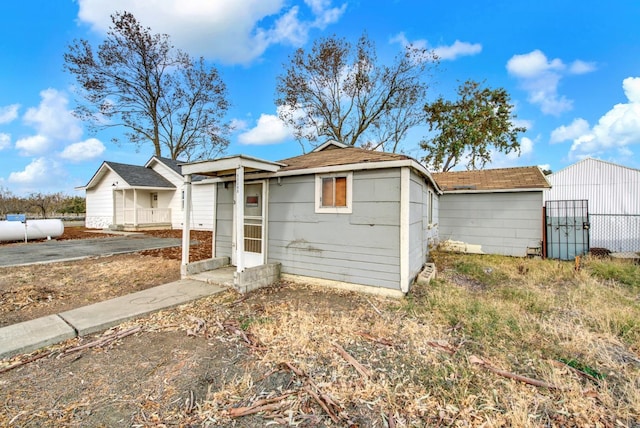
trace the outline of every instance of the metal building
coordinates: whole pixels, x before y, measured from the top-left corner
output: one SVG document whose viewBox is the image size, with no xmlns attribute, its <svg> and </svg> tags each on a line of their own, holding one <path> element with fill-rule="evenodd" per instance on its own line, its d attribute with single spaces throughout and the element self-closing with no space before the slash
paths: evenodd
<svg viewBox="0 0 640 428">
<path fill-rule="evenodd" d="M 590 247 L 604 248 L 612 252 L 635 252 L 640 251 L 640 170 L 619 165 L 609 162 L 590 158 L 586 158 L 546 177 L 553 187 L 544 191 L 544 201 L 552 201 L 587 200 L 588 204 Z"/>
</svg>

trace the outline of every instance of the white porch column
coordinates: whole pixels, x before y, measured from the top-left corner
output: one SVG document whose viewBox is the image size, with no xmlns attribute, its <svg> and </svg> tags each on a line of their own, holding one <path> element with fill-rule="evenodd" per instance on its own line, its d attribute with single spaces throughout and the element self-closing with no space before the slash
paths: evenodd
<svg viewBox="0 0 640 428">
<path fill-rule="evenodd" d="M 117 225 L 117 190 L 114 188 L 112 191 L 112 202 L 113 206 L 112 213 L 112 223 L 114 226 Z"/>
<path fill-rule="evenodd" d="M 244 166 L 239 166 L 236 170 L 236 185 L 235 189 L 236 215 L 236 260 L 237 272 L 242 272 L 244 269 Z"/>
<path fill-rule="evenodd" d="M 212 226 L 212 258 L 216 258 L 216 244 L 217 222 L 217 207 L 218 189 L 218 185 L 216 182 L 213 186 L 213 210 L 212 217 L 213 215 Z"/>
<path fill-rule="evenodd" d="M 123 225 L 126 224 L 126 191 L 124 188 L 122 191 L 122 211 L 123 219 L 122 217 L 123 223 Z"/>
<path fill-rule="evenodd" d="M 133 190 L 133 204 L 134 208 L 133 217 L 133 221 L 134 227 L 137 227 L 138 223 L 138 209 L 137 194 L 137 190 L 135 187 Z"/>
<path fill-rule="evenodd" d="M 192 199 L 191 192 L 191 174 L 187 174 L 183 177 L 185 178 L 183 190 L 184 192 L 183 223 L 182 246 L 182 266 L 186 266 L 189 262 L 190 238 L 190 229 L 191 207 L 192 206 L 191 199 Z"/>
</svg>

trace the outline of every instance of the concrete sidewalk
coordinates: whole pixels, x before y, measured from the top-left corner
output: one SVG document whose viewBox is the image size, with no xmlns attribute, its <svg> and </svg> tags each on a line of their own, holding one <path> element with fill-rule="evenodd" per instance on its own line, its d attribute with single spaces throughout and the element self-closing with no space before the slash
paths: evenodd
<svg viewBox="0 0 640 428">
<path fill-rule="evenodd" d="M 0 360 L 22 353 L 27 353 L 77 336 L 81 336 L 104 330 L 128 320 L 148 314 L 162 309 L 169 308 L 221 292 L 227 289 L 223 286 L 190 279 L 183 279 L 171 283 L 151 288 L 138 292 L 64 312 L 56 315 L 52 315 L 0 328 Z"/>
</svg>

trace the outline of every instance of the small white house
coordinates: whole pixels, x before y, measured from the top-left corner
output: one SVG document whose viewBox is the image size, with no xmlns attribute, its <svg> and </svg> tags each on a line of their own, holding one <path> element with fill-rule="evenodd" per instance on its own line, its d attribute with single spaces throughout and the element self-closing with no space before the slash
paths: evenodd
<svg viewBox="0 0 640 428">
<path fill-rule="evenodd" d="M 87 228 L 104 229 L 109 228 L 129 230 L 137 230 L 153 228 L 181 228 L 183 220 L 183 179 L 178 161 L 161 157 L 154 156 L 143 166 L 134 165 L 105 161 L 85 186 L 78 188 L 86 191 L 86 217 L 85 224 Z M 211 212 L 213 208 L 210 200 L 207 204 L 207 198 L 202 198 L 202 202 L 192 212 L 193 229 L 209 230 L 213 228 Z M 212 191 L 211 186 L 204 186 L 195 191 L 205 194 Z M 195 177 L 196 182 L 201 177 Z"/>
<path fill-rule="evenodd" d="M 640 252 L 640 170 L 592 158 L 586 158 L 552 174 L 547 177 L 553 187 L 544 191 L 544 201 L 586 201 L 589 220 L 589 233 L 590 247 L 605 248 L 613 252 Z"/>
<path fill-rule="evenodd" d="M 551 187 L 539 167 L 517 167 L 509 168 L 434 173 L 433 176 L 443 193 L 440 198 L 439 211 L 439 236 L 441 241 L 447 241 L 456 250 L 476 253 L 521 256 L 540 254 L 543 236 L 542 222 L 543 191 Z"/>
</svg>

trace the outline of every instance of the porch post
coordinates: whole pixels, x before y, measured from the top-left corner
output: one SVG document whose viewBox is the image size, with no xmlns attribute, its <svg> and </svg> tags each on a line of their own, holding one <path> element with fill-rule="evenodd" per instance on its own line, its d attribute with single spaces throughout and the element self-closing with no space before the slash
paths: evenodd
<svg viewBox="0 0 640 428">
<path fill-rule="evenodd" d="M 244 269 L 244 166 L 239 166 L 236 170 L 236 185 L 235 190 L 236 212 L 236 260 L 237 272 L 242 272 Z"/>
<path fill-rule="evenodd" d="M 212 226 L 212 258 L 216 258 L 216 244 L 217 222 L 217 209 L 218 189 L 218 185 L 216 182 L 213 186 L 213 210 L 212 217 L 213 215 Z"/>
<path fill-rule="evenodd" d="M 184 177 L 184 185 L 183 189 L 184 193 L 183 222 L 182 245 L 182 266 L 186 266 L 189 262 L 190 236 L 191 200 L 191 174 L 186 174 Z"/>
<path fill-rule="evenodd" d="M 122 191 L 122 195 L 123 219 L 123 225 L 127 224 L 126 223 L 126 191 L 124 188 Z"/>
<path fill-rule="evenodd" d="M 112 202 L 113 206 L 112 213 L 112 223 L 114 227 L 117 225 L 117 190 L 114 188 L 112 191 Z"/>
<path fill-rule="evenodd" d="M 134 205 L 133 220 L 134 228 L 137 227 L 138 223 L 138 211 L 137 194 L 137 190 L 135 187 L 133 190 L 133 207 Z"/>
</svg>

